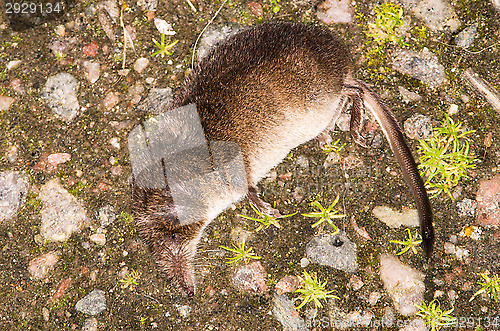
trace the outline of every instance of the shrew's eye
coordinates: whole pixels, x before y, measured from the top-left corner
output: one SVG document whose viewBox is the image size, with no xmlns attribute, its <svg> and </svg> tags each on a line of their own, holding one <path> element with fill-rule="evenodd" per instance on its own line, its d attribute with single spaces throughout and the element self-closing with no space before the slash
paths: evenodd
<svg viewBox="0 0 500 331">
<path fill-rule="evenodd" d="M 171 240 L 176 241 L 178 238 L 179 237 L 177 233 L 172 233 L 170 236 Z"/>
</svg>

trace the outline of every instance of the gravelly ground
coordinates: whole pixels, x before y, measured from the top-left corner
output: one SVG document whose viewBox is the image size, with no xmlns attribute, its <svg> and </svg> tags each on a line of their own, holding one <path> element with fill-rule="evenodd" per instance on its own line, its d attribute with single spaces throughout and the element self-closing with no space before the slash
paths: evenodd
<svg viewBox="0 0 500 331">
<path fill-rule="evenodd" d="M 84 323 L 92 323 L 88 316 L 75 310 L 76 302 L 95 289 L 104 290 L 107 308 L 96 317 L 101 330 L 237 330 L 270 330 L 283 328 L 271 313 L 273 291 L 257 296 L 240 293 L 230 286 L 231 267 L 226 264 L 219 245 L 229 245 L 231 229 L 253 230 L 257 225 L 235 216 L 252 213 L 246 201 L 239 203 L 236 209 L 225 212 L 209 228 L 201 244 L 199 293 L 192 300 L 181 296 L 171 288 L 155 265 L 135 229 L 131 217 L 128 179 L 130 172 L 126 144 L 128 131 L 147 116 L 135 109 L 134 95 L 146 96 L 150 87 L 179 87 L 190 64 L 191 49 L 198 34 L 219 7 L 219 3 L 196 2 L 197 13 L 184 1 L 160 2 L 155 15 L 171 23 L 177 33 L 172 39 L 179 40 L 171 55 L 163 58 L 149 56 L 156 50 L 152 38 L 159 40 L 158 31 L 135 3 L 128 3 L 130 10 L 124 13 L 123 22 L 135 29 L 134 50 L 128 49 L 124 69 L 132 69 L 137 58 L 148 58 L 151 62 L 141 74 L 133 70 L 123 75 L 123 43 L 119 20 L 113 24 L 116 40 L 110 40 L 99 21 L 98 15 L 90 13 L 89 8 L 98 1 L 71 1 L 64 14 L 35 27 L 13 31 L 4 12 L 0 34 L 0 95 L 13 97 L 15 101 L 8 110 L 0 111 L 0 170 L 21 170 L 28 174 L 31 187 L 26 203 L 15 218 L 0 224 L 0 330 L 61 330 L 80 329 Z M 278 175 L 292 173 L 291 180 L 286 176 L 261 184 L 265 200 L 273 202 L 285 213 L 309 211 L 308 202 L 321 191 L 323 201 L 331 201 L 337 194 L 341 194 L 343 211 L 368 230 L 373 240 L 365 243 L 357 237 L 348 221 L 338 221 L 358 246 L 359 275 L 365 285 L 355 292 L 346 286 L 351 275 L 324 267 L 313 266 L 309 269 L 329 279 L 328 285 L 341 298 L 317 313 L 320 317 L 339 306 L 343 312 L 370 311 L 379 320 L 392 304 L 386 294 L 372 307 L 364 300 L 374 291 L 385 293 L 378 277 L 378 255 L 396 249 L 388 240 L 403 237 L 403 230 L 390 230 L 370 213 L 375 205 L 389 205 L 396 209 L 414 204 L 401 177 L 389 174 L 386 168 L 399 171 L 386 142 L 378 149 L 363 149 L 354 144 L 348 134 L 336 135 L 347 144 L 342 156 L 355 156 L 362 160 L 362 166 L 344 170 L 339 164 L 323 169 L 325 155 L 314 141 L 300 147 L 276 169 Z M 401 122 L 417 111 L 439 121 L 451 104 L 459 105 L 458 119 L 477 132 L 472 136 L 471 147 L 480 161 L 468 180 L 462 182 L 458 200 L 465 198 L 475 199 L 478 181 L 491 178 L 498 172 L 500 130 L 496 112 L 460 80 L 460 71 L 471 66 L 495 86 L 500 80 L 498 66 L 498 15 L 489 3 L 457 1 L 453 4 L 464 27 L 478 21 L 479 27 L 474 45 L 467 52 L 452 46 L 455 33 L 435 32 L 425 42 L 445 67 L 449 83 L 435 90 L 395 72 L 387 73 L 376 88 Z M 426 273 L 427 300 L 442 292 L 441 302 L 444 307 L 455 307 L 454 316 L 481 318 L 498 316 L 498 305 L 486 298 L 469 299 L 477 289 L 478 271 L 500 272 L 498 230 L 486 227 L 480 240 L 459 239 L 458 245 L 470 251 L 466 262 L 444 252 L 444 244 L 465 226 L 476 223 L 473 218 L 462 218 L 457 215 L 456 202 L 442 196 L 433 200 L 437 237 L 434 257 L 427 264 L 420 255 L 405 254 L 401 261 Z M 307 243 L 315 233 L 307 219 L 296 216 L 282 221 L 282 229 L 272 228 L 253 234 L 249 243 L 262 258 L 270 287 L 285 275 L 301 273 L 300 261 Z M 41 186 L 53 177 L 59 177 L 64 187 L 81 200 L 93 225 L 62 243 L 36 241 L 41 217 L 38 193 Z M 67 71 L 79 81 L 78 97 L 82 110 L 73 122 L 67 123 L 57 118 L 40 97 L 48 76 Z M 314 4 L 281 0 L 278 14 L 271 13 L 271 3 L 264 1 L 263 21 L 278 19 L 317 23 Z M 366 38 L 358 25 L 331 25 L 332 30 L 342 35 L 353 51 L 358 77 L 373 84 L 361 48 Z M 258 23 L 247 2 L 229 1 L 214 22 Z M 26 266 L 34 257 L 55 251 L 61 258 L 43 281 L 31 278 Z M 112 205 L 118 217 L 114 223 L 106 227 L 106 244 L 102 247 L 89 239 L 99 226 L 97 211 L 105 205 Z M 70 153 L 72 159 L 51 171 L 39 166 L 42 159 L 52 153 Z M 101 75 L 95 83 L 89 83 L 81 66 L 86 59 L 100 63 Z M 423 96 L 421 101 L 407 105 L 401 101 L 397 86 L 403 86 Z M 118 282 L 125 267 L 139 273 L 137 284 L 125 288 Z M 60 55 L 48 48 L 57 39 L 70 45 Z M 360 2 L 357 9 L 368 17 L 375 2 Z M 15 162 L 8 162 L 6 151 L 14 144 L 19 150 Z M 59 299 L 49 300 L 64 281 L 70 284 Z M 299 203 L 291 194 L 299 186 L 305 189 L 305 198 Z M 99 45 L 94 57 L 84 52 L 84 47 L 92 43 Z M 311 166 L 305 170 L 296 162 L 298 156 L 305 156 Z M 16 69 L 6 70 L 6 64 L 15 59 L 23 61 Z M 117 98 L 117 106 L 107 107 L 111 91 Z M 486 149 L 484 140 L 489 132 L 494 143 Z M 64 36 L 57 32 L 59 24 L 65 26 Z M 118 137 L 119 149 L 109 142 Z M 14 87 L 20 78 L 21 91 Z"/>
</svg>

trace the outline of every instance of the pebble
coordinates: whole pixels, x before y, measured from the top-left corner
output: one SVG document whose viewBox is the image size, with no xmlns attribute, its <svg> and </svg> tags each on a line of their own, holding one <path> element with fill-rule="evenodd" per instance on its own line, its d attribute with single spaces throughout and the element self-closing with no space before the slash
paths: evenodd
<svg viewBox="0 0 500 331">
<path fill-rule="evenodd" d="M 75 308 L 78 311 L 92 316 L 98 314 L 106 309 L 106 300 L 104 291 L 97 289 L 95 289 L 87 295 L 76 303 Z"/>
<path fill-rule="evenodd" d="M 330 152 L 332 153 L 329 153 L 324 162 L 323 166 L 326 168 L 330 167 L 339 162 L 341 158 L 340 155 L 334 152 Z"/>
<path fill-rule="evenodd" d="M 102 9 L 98 9 L 100 10 L 97 10 L 97 14 L 99 21 L 100 24 L 107 37 L 114 43 L 116 40 L 115 32 L 111 21 Z"/>
<path fill-rule="evenodd" d="M 65 53 L 68 48 L 68 47 L 77 42 L 77 39 L 74 37 L 70 38 L 68 38 L 60 40 L 56 40 L 49 44 L 48 48 L 56 54 L 61 55 Z"/>
<path fill-rule="evenodd" d="M 476 219 L 480 225 L 485 226 L 493 226 L 497 227 L 500 226 L 500 205 L 499 201 L 500 193 L 500 174 L 489 180 L 484 180 L 480 181 L 478 191 L 476 197 L 477 206 L 476 211 Z"/>
<path fill-rule="evenodd" d="M 5 111 L 9 110 L 10 106 L 14 103 L 15 99 L 14 98 L 2 95 L 0 95 L 0 111 Z"/>
<path fill-rule="evenodd" d="M 301 280 L 297 277 L 295 276 L 287 275 L 278 281 L 278 282 L 275 286 L 276 292 L 279 296 L 285 293 L 291 293 L 298 289 L 302 284 Z"/>
<path fill-rule="evenodd" d="M 96 41 L 92 41 L 92 42 L 82 48 L 82 51 L 84 55 L 92 57 L 96 57 L 99 46 L 97 42 Z"/>
<path fill-rule="evenodd" d="M 352 275 L 349 280 L 346 287 L 351 288 L 355 291 L 359 290 L 364 284 L 364 283 L 360 277 L 356 275 Z"/>
<path fill-rule="evenodd" d="M 8 171 L 0 172 L 0 222 L 7 221 L 13 218 L 17 214 L 18 210 L 23 204 L 28 192 L 28 178 L 23 172 L 17 171 L 12 171 Z"/>
<path fill-rule="evenodd" d="M 477 33 L 478 23 L 476 22 L 459 33 L 455 39 L 456 45 L 462 48 L 466 48 L 470 47 L 473 43 Z"/>
<path fill-rule="evenodd" d="M 310 263 L 310 261 L 306 258 L 305 257 L 301 259 L 300 262 L 301 267 L 303 268 L 307 267 Z"/>
<path fill-rule="evenodd" d="M 120 145 L 119 143 L 120 139 L 118 137 L 114 137 L 110 139 L 109 142 L 113 147 L 119 150 L 120 149 Z"/>
<path fill-rule="evenodd" d="M 70 287 L 72 282 L 72 278 L 70 277 L 67 278 L 61 282 L 58 288 L 54 294 L 50 297 L 49 301 L 53 302 L 59 299 L 65 294 L 66 290 Z"/>
<path fill-rule="evenodd" d="M 143 84 L 138 82 L 128 89 L 127 93 L 127 97 L 130 98 L 130 102 L 132 105 L 136 105 L 140 102 L 142 97 L 141 95 L 144 91 L 145 89 Z"/>
<path fill-rule="evenodd" d="M 154 23 L 155 26 L 161 35 L 163 32 L 165 36 L 172 36 L 176 34 L 176 33 L 173 29 L 170 23 L 167 23 L 165 20 L 157 18 L 155 18 L 153 19 Z"/>
<path fill-rule="evenodd" d="M 143 112 L 153 114 L 160 114 L 166 111 L 170 106 L 173 101 L 173 93 L 171 88 L 151 88 L 149 92 L 147 97 L 137 106 L 137 112 Z"/>
<path fill-rule="evenodd" d="M 18 147 L 14 145 L 12 145 L 6 148 L 5 157 L 10 163 L 12 163 L 16 161 L 18 156 Z"/>
<path fill-rule="evenodd" d="M 375 292 L 371 292 L 368 298 L 368 303 L 373 306 L 374 305 L 375 305 L 382 296 L 380 292 L 374 291 Z"/>
<path fill-rule="evenodd" d="M 253 1 L 249 3 L 248 6 L 253 15 L 257 17 L 262 17 L 263 15 L 263 8 L 261 4 L 257 2 Z"/>
<path fill-rule="evenodd" d="M 232 277 L 231 282 L 234 287 L 243 292 L 246 292 L 252 294 L 260 294 L 264 292 L 268 289 L 265 278 L 266 274 L 265 269 L 259 261 L 255 261 L 248 264 L 238 266 L 235 271 Z"/>
<path fill-rule="evenodd" d="M 28 270 L 32 277 L 39 280 L 45 279 L 51 270 L 52 270 L 59 259 L 59 256 L 52 252 L 48 253 L 42 255 L 35 258 L 30 261 L 28 266 Z"/>
<path fill-rule="evenodd" d="M 110 92 L 107 93 L 103 101 L 103 104 L 105 108 L 110 109 L 114 107 L 120 102 L 119 93 L 110 91 Z"/>
<path fill-rule="evenodd" d="M 20 60 L 11 60 L 6 64 L 5 68 L 9 71 L 17 68 L 23 62 Z"/>
<path fill-rule="evenodd" d="M 274 294 L 273 301 L 273 305 L 272 312 L 274 316 L 282 325 L 284 330 L 293 331 L 306 331 L 307 329 L 306 324 L 299 314 L 297 310 L 294 309 L 294 304 L 285 294 L 281 295 Z"/>
<path fill-rule="evenodd" d="M 351 0 L 324 0 L 317 8 L 317 16 L 319 20 L 326 24 L 341 23 L 348 23 L 352 22 L 354 10 L 351 4 Z"/>
<path fill-rule="evenodd" d="M 98 331 L 98 322 L 97 318 L 93 317 L 92 317 L 85 319 L 85 320 L 82 326 L 82 331 Z"/>
<path fill-rule="evenodd" d="M 42 208 L 41 212 L 42 218 L 42 222 L 40 228 L 40 233 L 46 240 L 57 241 L 64 241 L 68 239 L 73 232 L 79 231 L 85 227 L 88 223 L 85 209 L 79 201 L 65 189 L 61 185 L 59 178 L 54 178 L 41 187 L 40 194 L 40 198 L 42 201 Z"/>
<path fill-rule="evenodd" d="M 89 61 L 85 61 L 82 63 L 82 67 L 84 71 L 84 77 L 92 84 L 94 84 L 99 78 L 101 74 L 100 65 L 98 62 Z"/>
<path fill-rule="evenodd" d="M 144 11 L 156 11 L 157 6 L 158 4 L 158 0 L 140 0 L 137 2 L 140 7 L 141 5 L 141 9 Z"/>
<path fill-rule="evenodd" d="M 9 87 L 19 94 L 25 95 L 26 91 L 24 87 L 20 78 L 14 78 L 10 81 L 9 86 Z"/>
<path fill-rule="evenodd" d="M 142 73 L 149 63 L 149 61 L 147 58 L 143 58 L 141 57 L 136 60 L 134 64 L 134 70 L 139 73 Z"/>
<path fill-rule="evenodd" d="M 191 311 L 191 307 L 187 305 L 175 305 L 178 311 L 180 316 L 184 318 L 188 317 Z"/>
<path fill-rule="evenodd" d="M 356 244 L 349 240 L 345 232 L 341 232 L 335 235 L 331 234 L 323 234 L 313 237 L 306 246 L 306 256 L 310 261 L 321 265 L 330 266 L 336 269 L 348 272 L 353 272 L 357 270 L 358 266 L 356 252 Z"/>
<path fill-rule="evenodd" d="M 55 167 L 59 164 L 64 163 L 70 160 L 71 160 L 71 154 L 67 153 L 56 153 L 48 155 L 47 160 L 48 164 Z"/>
<path fill-rule="evenodd" d="M 402 86 L 398 86 L 399 93 L 401 94 L 402 98 L 405 103 L 420 101 L 422 98 L 420 95 L 407 89 Z"/>
<path fill-rule="evenodd" d="M 467 198 L 462 199 L 464 200 L 459 201 L 456 203 L 458 215 L 461 217 L 474 217 L 475 215 L 476 210 L 477 206 L 477 202 L 474 200 Z"/>
<path fill-rule="evenodd" d="M 59 73 L 59 74 L 49 77 L 42 91 L 42 97 L 56 115 L 60 117 L 65 121 L 69 123 L 78 115 L 80 108 L 77 97 L 77 92 L 78 84 L 76 79 L 71 75 L 67 73 Z"/>
<path fill-rule="evenodd" d="M 403 74 L 406 74 L 423 82 L 433 88 L 439 87 L 446 82 L 446 76 L 444 66 L 440 64 L 437 56 L 426 48 L 418 52 L 415 51 L 405 50 L 398 52 L 392 62 L 393 69 Z"/>
<path fill-rule="evenodd" d="M 415 227 L 419 225 L 419 221 L 418 214 L 417 210 L 410 209 L 400 212 L 394 210 L 386 206 L 378 206 L 373 209 L 373 213 L 379 220 L 383 222 L 388 226 L 392 228 L 397 228 L 401 226 L 410 227 Z"/>
<path fill-rule="evenodd" d="M 448 29 L 452 32 L 456 31 L 460 26 L 460 22 L 454 9 L 446 0 L 400 0 L 405 10 L 410 12 L 425 23 L 430 30 L 435 31 L 442 31 Z"/>
<path fill-rule="evenodd" d="M 491 0 L 491 2 L 496 10 L 499 12 L 500 12 L 500 0 Z"/>
<path fill-rule="evenodd" d="M 106 238 L 105 234 L 101 233 L 95 233 L 97 234 L 92 234 L 89 238 L 91 241 L 99 245 L 104 246 L 106 243 Z"/>
<path fill-rule="evenodd" d="M 428 139 L 433 136 L 433 127 L 430 118 L 421 114 L 414 114 L 404 122 L 404 130 L 406 135 L 411 139 L 417 140 Z"/>
<path fill-rule="evenodd" d="M 401 314 L 406 316 L 414 314 L 417 310 L 414 304 L 421 304 L 425 290 L 425 286 L 423 282 L 425 275 L 421 272 L 406 265 L 400 262 L 397 257 L 390 254 L 382 254 L 380 257 L 380 277 L 384 285 L 384 287 L 392 299 L 392 300 L 397 311 Z"/>
<path fill-rule="evenodd" d="M 100 223 L 102 227 L 106 227 L 111 224 L 115 221 L 117 216 L 116 215 L 114 207 L 109 205 L 108 205 L 101 207 L 98 211 L 98 217 L 100 221 Z"/>
</svg>

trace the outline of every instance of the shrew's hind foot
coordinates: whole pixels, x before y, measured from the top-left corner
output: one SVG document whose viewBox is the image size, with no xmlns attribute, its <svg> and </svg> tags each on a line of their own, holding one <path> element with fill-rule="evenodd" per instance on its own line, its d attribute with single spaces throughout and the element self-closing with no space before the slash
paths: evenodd
<svg viewBox="0 0 500 331">
<path fill-rule="evenodd" d="M 249 186 L 247 196 L 250 202 L 256 207 L 259 212 L 267 216 L 274 217 L 282 217 L 281 213 L 277 209 L 273 208 L 270 204 L 262 200 L 259 196 L 259 191 L 257 187 L 255 186 Z"/>
</svg>

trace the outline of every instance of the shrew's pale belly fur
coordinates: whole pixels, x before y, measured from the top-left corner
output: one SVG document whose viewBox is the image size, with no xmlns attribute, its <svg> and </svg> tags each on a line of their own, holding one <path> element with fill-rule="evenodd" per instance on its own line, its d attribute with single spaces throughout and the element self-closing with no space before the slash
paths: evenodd
<svg viewBox="0 0 500 331">
<path fill-rule="evenodd" d="M 285 114 L 285 120 L 281 123 L 276 123 L 275 127 L 264 131 L 266 134 L 260 137 L 259 141 L 252 151 L 248 151 L 249 172 L 248 177 L 249 185 L 256 185 L 270 170 L 281 162 L 288 154 L 290 150 L 316 137 L 330 125 L 336 122 L 340 114 L 339 104 L 340 100 L 340 95 L 335 95 L 320 103 L 316 103 L 307 107 L 305 111 L 292 109 L 283 110 Z M 300 120 L 296 116 L 301 116 Z"/>
</svg>

